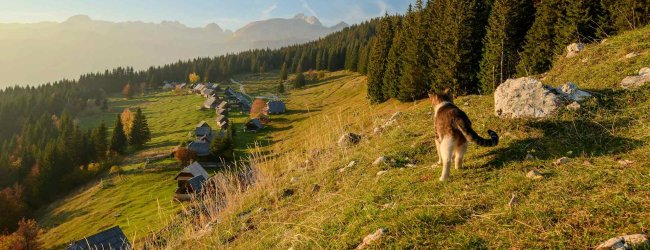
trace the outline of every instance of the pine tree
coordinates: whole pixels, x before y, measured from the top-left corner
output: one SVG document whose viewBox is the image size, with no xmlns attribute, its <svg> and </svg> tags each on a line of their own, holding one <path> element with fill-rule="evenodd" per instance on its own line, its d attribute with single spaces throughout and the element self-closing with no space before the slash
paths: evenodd
<svg viewBox="0 0 650 250">
<path fill-rule="evenodd" d="M 131 135 L 129 136 L 130 140 L 129 143 L 137 148 L 141 148 L 147 142 L 151 139 L 151 133 L 148 126 L 146 119 L 140 108 L 137 108 L 133 123 L 133 126 L 131 130 Z"/>
<path fill-rule="evenodd" d="M 392 27 L 391 19 L 386 12 L 386 14 L 381 20 L 380 26 L 373 46 L 368 64 L 368 89 L 367 95 L 371 103 L 379 103 L 389 99 L 383 92 L 383 82 L 387 58 L 391 47 L 394 34 Z"/>
<path fill-rule="evenodd" d="M 280 80 L 282 81 L 287 80 L 288 76 L 287 68 L 287 64 L 285 61 L 282 65 L 280 73 Z"/>
<path fill-rule="evenodd" d="M 534 10 L 531 0 L 496 0 L 493 5 L 491 13 L 488 22 L 488 26 L 484 42 L 483 57 L 480 64 L 481 69 L 479 76 L 481 83 L 481 88 L 483 93 L 492 93 L 498 85 L 516 73 L 516 66 L 519 60 L 519 54 L 526 32 L 532 22 Z"/>
<path fill-rule="evenodd" d="M 298 66 L 296 70 L 296 74 L 295 78 L 293 82 L 293 87 L 296 88 L 301 88 L 305 86 L 306 85 L 306 81 L 305 77 L 303 73 L 302 67 L 299 63 Z"/>
<path fill-rule="evenodd" d="M 281 94 L 284 94 L 285 92 L 285 87 L 283 83 L 284 82 L 280 82 L 277 88 L 277 92 Z"/>
<path fill-rule="evenodd" d="M 386 98 L 397 98 L 400 92 L 400 81 L 402 74 L 401 68 L 403 63 L 402 59 L 402 55 L 404 51 L 403 32 L 401 28 L 401 24 L 397 18 L 395 22 L 395 36 L 393 40 L 393 44 L 390 49 L 387 60 L 386 67 L 383 80 L 382 92 Z"/>
<path fill-rule="evenodd" d="M 560 7 L 560 0 L 547 0 L 539 3 L 535 15 L 535 19 L 526 36 L 526 43 L 521 54 L 521 59 L 517 67 L 517 73 L 522 76 L 538 74 L 546 71 L 552 66 L 552 60 L 556 50 L 555 37 L 555 26 L 558 20 L 558 15 Z"/>
<path fill-rule="evenodd" d="M 120 118 L 121 118 L 119 114 L 118 113 L 112 133 L 110 144 L 110 150 L 114 151 L 118 153 L 123 154 L 126 152 L 126 148 L 128 144 L 127 138 Z"/>
<path fill-rule="evenodd" d="M 404 50 L 399 60 L 402 62 L 401 75 L 399 79 L 399 90 L 397 98 L 402 101 L 411 101 L 419 99 L 425 96 L 429 87 L 429 82 L 428 73 L 430 69 L 428 65 L 429 61 L 428 54 L 425 47 L 425 33 L 428 29 L 427 22 L 422 22 L 423 8 L 421 0 L 417 0 L 415 10 L 412 10 L 410 5 L 404 21 L 403 36 L 402 35 Z"/>
<path fill-rule="evenodd" d="M 93 133 L 93 137 L 94 147 L 98 157 L 98 160 L 103 160 L 106 158 L 106 154 L 108 149 L 108 144 L 107 140 L 108 136 L 108 132 L 106 127 L 104 121 L 102 120 L 99 127 L 94 130 Z"/>
</svg>

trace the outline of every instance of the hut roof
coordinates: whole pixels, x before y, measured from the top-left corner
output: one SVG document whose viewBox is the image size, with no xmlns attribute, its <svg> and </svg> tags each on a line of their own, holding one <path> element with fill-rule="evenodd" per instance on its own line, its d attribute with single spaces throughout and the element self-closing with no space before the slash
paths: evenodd
<svg viewBox="0 0 650 250">
<path fill-rule="evenodd" d="M 283 113 L 286 112 L 286 106 L 284 102 L 279 100 L 272 100 L 274 101 L 270 101 L 267 103 L 268 111 L 271 114 Z"/>
<path fill-rule="evenodd" d="M 69 245 L 66 249 L 69 250 L 112 249 L 130 249 L 131 247 L 130 243 L 125 235 L 118 225 L 91 236 L 85 238 L 74 242 Z"/>
<path fill-rule="evenodd" d="M 179 177 L 179 175 L 185 173 L 190 174 L 194 177 L 201 176 L 206 180 L 209 178 L 209 174 L 207 172 L 199 163 L 195 161 L 180 171 L 178 175 L 175 178 L 175 179 Z"/>
<path fill-rule="evenodd" d="M 195 152 L 198 156 L 208 156 L 210 153 L 210 144 L 207 140 L 205 141 L 200 140 L 196 140 L 191 142 L 188 144 L 188 149 Z"/>
<path fill-rule="evenodd" d="M 191 186 L 195 193 L 197 193 L 201 192 L 203 184 L 206 180 L 203 175 L 198 175 L 200 176 L 191 177 L 193 178 L 189 179 L 187 183 Z"/>
</svg>

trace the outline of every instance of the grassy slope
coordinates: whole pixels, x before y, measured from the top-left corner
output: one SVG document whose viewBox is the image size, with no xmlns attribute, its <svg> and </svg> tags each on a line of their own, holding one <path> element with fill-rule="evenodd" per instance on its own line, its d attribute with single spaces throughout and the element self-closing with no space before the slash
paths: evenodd
<svg viewBox="0 0 650 250">
<path fill-rule="evenodd" d="M 271 152 L 271 157 L 259 166 L 263 176 L 258 184 L 217 215 L 209 233 L 187 231 L 170 239 L 172 249 L 189 245 L 210 248 L 264 249 L 269 248 L 354 248 L 368 234 L 380 228 L 388 228 L 388 234 L 377 243 L 380 247 L 475 248 L 586 248 L 617 235 L 633 233 L 647 233 L 650 226 L 650 188 L 649 127 L 650 88 L 625 92 L 615 86 L 625 75 L 635 73 L 642 65 L 650 66 L 650 27 L 611 39 L 603 45 L 588 46 L 586 52 L 573 59 L 560 59 L 545 81 L 555 85 L 570 81 L 594 91 L 596 97 L 575 113 L 565 111 L 550 119 L 527 121 L 498 120 L 493 114 L 493 98 L 489 96 L 465 96 L 455 100 L 472 118 L 474 128 L 482 134 L 490 127 L 501 135 L 501 144 L 493 149 L 470 146 L 465 169 L 452 171 L 450 182 L 439 183 L 440 168 L 431 166 L 437 159 L 434 152 L 431 108 L 427 102 L 399 104 L 392 101 L 371 107 L 365 99 L 365 77 L 342 72 L 333 73 L 317 85 L 291 92 L 288 102 L 289 113 L 273 117 L 272 145 L 261 150 Z M 344 131 L 363 133 L 365 139 L 358 145 L 349 149 L 339 149 L 335 144 L 337 137 Z M 398 109 L 405 115 L 379 137 L 372 136 L 372 129 Z M 398 159 L 398 163 L 373 166 L 371 161 L 382 155 Z M 546 177 L 542 180 L 535 181 L 525 178 L 526 172 L 537 167 Z M 572 158 L 567 164 L 555 166 L 551 163 L 562 155 Z M 641 52 L 640 56 L 625 61 L 622 57 L 633 50 Z M 358 162 L 356 166 L 339 173 L 352 159 Z M 511 209 L 507 204 L 514 193 L 517 204 Z M 620 165 L 619 159 L 634 160 L 632 165 Z M 401 167 L 404 162 L 416 163 L 414 168 Z M 534 160 L 523 160 L 528 152 L 536 156 Z M 283 195 L 287 189 L 294 189 L 294 195 Z M 314 183 L 322 187 L 318 191 L 312 191 Z M 380 170 L 389 170 L 379 177 Z M 586 64 L 580 60 L 589 57 Z"/>
<path fill-rule="evenodd" d="M 117 113 L 128 107 L 140 106 L 147 117 L 153 137 L 146 149 L 126 158 L 123 167 L 125 173 L 120 176 L 109 176 L 100 181 L 96 181 L 40 211 L 39 221 L 45 230 L 41 238 L 44 245 L 54 248 L 60 248 L 62 244 L 97 232 L 114 225 L 119 225 L 131 239 L 136 239 L 160 228 L 169 221 L 169 217 L 175 214 L 182 207 L 177 203 L 171 203 L 171 195 L 175 189 L 176 184 L 173 178 L 180 167 L 178 163 L 172 160 L 165 160 L 149 165 L 143 170 L 145 157 L 169 153 L 171 148 L 187 138 L 188 134 L 199 121 L 204 120 L 214 123 L 214 111 L 197 111 L 204 99 L 196 95 L 185 95 L 179 96 L 166 92 L 128 100 L 118 97 L 111 98 L 111 108 L 109 112 L 89 115 L 82 118 L 81 124 L 88 127 L 96 127 L 102 119 L 111 128 Z M 252 141 L 257 135 L 247 135 L 238 142 L 240 154 L 245 154 L 246 144 L 242 139 Z M 235 122 L 243 122 L 243 116 L 233 112 Z"/>
</svg>

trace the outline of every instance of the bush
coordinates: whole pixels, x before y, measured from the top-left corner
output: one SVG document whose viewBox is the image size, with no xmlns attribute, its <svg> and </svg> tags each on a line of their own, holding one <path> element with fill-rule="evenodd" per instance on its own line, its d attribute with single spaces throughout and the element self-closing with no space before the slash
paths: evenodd
<svg viewBox="0 0 650 250">
<path fill-rule="evenodd" d="M 112 166 L 109 171 L 109 174 L 113 175 L 114 174 L 122 174 L 122 172 L 123 172 L 121 167 L 119 166 Z"/>
<path fill-rule="evenodd" d="M 102 166 L 98 163 L 90 163 L 88 166 L 88 171 L 94 173 L 99 173 L 101 170 Z"/>
</svg>

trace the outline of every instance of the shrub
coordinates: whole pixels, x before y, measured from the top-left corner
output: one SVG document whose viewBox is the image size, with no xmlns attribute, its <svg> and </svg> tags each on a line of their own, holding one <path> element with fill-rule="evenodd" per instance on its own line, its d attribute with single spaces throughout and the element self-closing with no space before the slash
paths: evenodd
<svg viewBox="0 0 650 250">
<path fill-rule="evenodd" d="M 109 174 L 121 174 L 122 172 L 122 168 L 119 166 L 112 166 L 109 171 Z"/>
</svg>

